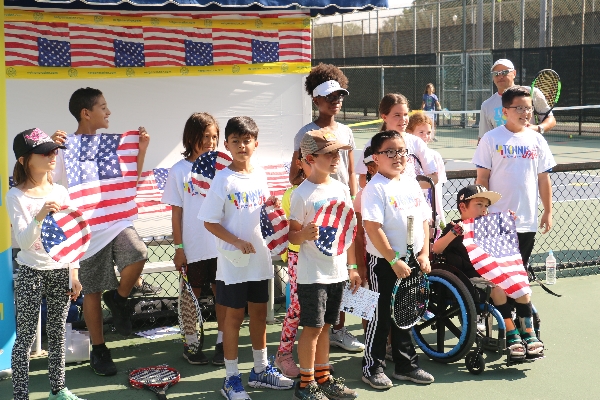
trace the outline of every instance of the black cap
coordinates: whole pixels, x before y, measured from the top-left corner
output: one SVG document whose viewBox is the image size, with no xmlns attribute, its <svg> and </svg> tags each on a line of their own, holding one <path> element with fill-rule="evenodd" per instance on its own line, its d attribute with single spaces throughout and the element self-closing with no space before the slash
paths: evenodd
<svg viewBox="0 0 600 400">
<path fill-rule="evenodd" d="M 16 135 L 13 142 L 13 149 L 16 159 L 17 159 L 30 153 L 39 154 L 46 154 L 57 148 L 67 149 L 66 147 L 54 142 L 48 135 L 38 128 L 31 128 Z"/>
<path fill-rule="evenodd" d="M 483 185 L 469 185 L 460 190 L 457 195 L 457 205 L 467 200 L 474 198 L 486 198 L 490 201 L 490 205 L 500 200 L 501 196 L 499 193 L 487 190 Z"/>
</svg>

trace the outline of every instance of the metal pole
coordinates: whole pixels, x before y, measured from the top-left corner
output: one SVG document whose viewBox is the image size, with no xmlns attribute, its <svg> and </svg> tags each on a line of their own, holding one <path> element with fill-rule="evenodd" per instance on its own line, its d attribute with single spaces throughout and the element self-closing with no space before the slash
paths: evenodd
<svg viewBox="0 0 600 400">
<path fill-rule="evenodd" d="M 342 58 L 346 58 L 345 45 L 345 39 L 344 20 L 344 14 L 341 15 L 341 16 L 342 42 Z"/>
<path fill-rule="evenodd" d="M 331 53 L 331 58 L 335 58 L 334 49 L 334 38 L 333 25 L 334 27 L 333 21 L 330 26 L 330 35 Z"/>
<path fill-rule="evenodd" d="M 468 71 L 466 67 L 467 65 L 467 45 L 466 22 L 466 0 L 462 0 L 462 11 L 463 45 L 462 49 L 463 55 L 462 53 L 463 73 L 463 87 L 464 89 L 462 103 L 463 110 L 467 110 L 467 75 Z"/>
<path fill-rule="evenodd" d="M 380 72 L 380 88 L 381 92 L 380 99 L 381 97 L 382 99 L 385 94 L 385 82 L 384 84 L 385 77 L 384 79 L 385 74 L 384 70 L 384 66 L 382 64 Z"/>
<path fill-rule="evenodd" d="M 582 4 L 581 23 L 581 43 L 582 45 L 585 44 L 585 17 L 586 1 L 584 0 L 582 0 Z"/>
<path fill-rule="evenodd" d="M 377 55 L 379 58 L 380 54 L 380 35 L 379 26 L 378 9 L 376 12 L 376 28 L 377 46 Z"/>
<path fill-rule="evenodd" d="M 394 55 L 396 56 L 398 55 L 397 38 L 397 16 L 394 16 L 394 35 L 393 39 L 394 47 Z"/>
<path fill-rule="evenodd" d="M 437 5 L 437 53 L 441 52 L 441 38 L 440 36 L 441 32 L 440 21 L 441 23 L 440 10 L 441 12 L 440 2 L 438 2 Z M 438 63 L 439 65 L 439 61 L 438 59 Z"/>
<path fill-rule="evenodd" d="M 520 49 L 524 48 L 524 43 L 525 37 L 524 33 L 525 23 L 525 0 L 521 0 L 521 8 L 520 29 Z"/>
<path fill-rule="evenodd" d="M 364 51 L 364 19 L 361 19 L 361 30 L 362 34 L 361 39 L 361 56 L 363 57 L 365 56 Z"/>
<path fill-rule="evenodd" d="M 491 50 L 494 50 L 495 46 L 495 11 L 496 5 L 495 7 L 496 1 L 492 0 L 491 15 Z"/>
<path fill-rule="evenodd" d="M 310 22 L 311 28 L 311 49 L 312 59 L 314 59 L 316 58 L 315 53 L 315 44 L 314 25 L 314 19 L 311 18 Z"/>
<path fill-rule="evenodd" d="M 477 12 L 477 49 L 483 49 L 484 45 L 483 43 L 484 31 L 483 8 L 483 0 L 478 0 L 477 7 L 478 7 Z"/>
<path fill-rule="evenodd" d="M 547 45 L 550 47 L 554 46 L 553 45 L 553 0 L 548 0 L 548 6 L 547 4 L 548 14 L 548 36 Z"/>
<path fill-rule="evenodd" d="M 547 27 L 547 0 L 540 0 L 540 10 L 539 23 L 540 27 L 539 28 L 539 47 L 546 47 Z"/>
<path fill-rule="evenodd" d="M 434 53 L 434 42 L 433 25 L 434 21 L 433 16 L 433 10 L 431 13 L 431 18 L 430 33 L 431 49 L 431 53 Z"/>
<path fill-rule="evenodd" d="M 413 5 L 413 54 L 417 54 L 417 18 L 416 7 L 417 6 Z"/>
</svg>

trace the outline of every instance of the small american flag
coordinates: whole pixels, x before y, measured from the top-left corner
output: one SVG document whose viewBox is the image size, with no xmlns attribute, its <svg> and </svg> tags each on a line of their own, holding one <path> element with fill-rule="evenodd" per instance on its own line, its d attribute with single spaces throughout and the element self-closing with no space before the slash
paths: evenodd
<svg viewBox="0 0 600 400">
<path fill-rule="evenodd" d="M 516 298 L 531 293 L 528 278 L 522 262 L 516 230 L 515 221 L 509 212 L 491 214 L 473 219 L 463 221 L 464 236 L 463 241 L 473 265 L 477 272 L 484 278 L 492 282 L 504 290 L 509 297 Z"/>
<path fill-rule="evenodd" d="M 318 249 L 324 254 L 330 256 L 338 256 L 344 253 L 350 246 L 355 238 L 357 229 L 356 226 L 357 222 L 355 217 L 353 208 L 348 206 L 344 201 L 331 200 L 322 205 L 316 214 L 313 221 L 319 227 L 319 237 L 314 241 Z"/>
<path fill-rule="evenodd" d="M 199 194 L 205 197 L 207 193 L 211 183 L 215 176 L 216 172 L 225 168 L 231 163 L 232 159 L 227 154 L 217 151 L 211 151 L 203 154 L 193 163 L 191 176 L 192 184 L 196 186 Z"/>
<path fill-rule="evenodd" d="M 261 207 L 260 218 L 260 225 L 262 236 L 266 243 L 272 255 L 278 255 L 283 253 L 287 248 L 289 243 L 288 240 L 289 224 L 284 212 L 281 208 L 276 208 L 274 202 L 269 200 Z"/>
<path fill-rule="evenodd" d="M 64 154 L 68 183 L 68 189 L 72 205 L 80 210 L 93 231 L 106 229 L 119 220 L 131 220 L 137 218 L 137 207 L 135 201 L 137 181 L 137 157 L 139 150 L 139 134 L 137 130 L 119 134 L 74 135 L 68 137 Z"/>
<path fill-rule="evenodd" d="M 162 195 L 164 190 L 164 186 L 168 175 L 168 168 L 158 168 L 152 170 L 146 171 L 142 173 L 137 184 L 137 193 L 135 199 L 138 209 L 138 214 L 149 214 L 161 212 L 166 212 L 171 210 L 171 206 L 161 202 Z"/>
<path fill-rule="evenodd" d="M 74 262 L 80 259 L 89 246 L 91 231 L 89 226 L 83 217 L 82 213 L 75 209 L 65 206 L 60 211 L 48 214 L 42 223 L 41 232 L 41 241 L 44 248 L 51 258 L 56 261 L 64 263 Z"/>
<path fill-rule="evenodd" d="M 291 185 L 289 181 L 289 163 L 284 164 L 280 164 L 265 166 L 262 168 L 265 170 L 267 177 L 267 183 L 270 191 L 272 195 L 277 196 L 282 196 L 285 192 Z"/>
</svg>

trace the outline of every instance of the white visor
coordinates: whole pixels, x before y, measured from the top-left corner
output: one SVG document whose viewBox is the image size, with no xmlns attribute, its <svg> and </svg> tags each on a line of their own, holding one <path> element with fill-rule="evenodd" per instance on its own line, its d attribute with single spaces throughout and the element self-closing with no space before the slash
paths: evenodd
<svg viewBox="0 0 600 400">
<path fill-rule="evenodd" d="M 338 91 L 342 91 L 345 95 L 349 95 L 349 92 L 345 89 L 343 89 L 337 81 L 333 80 L 328 81 L 324 82 L 316 87 L 313 91 L 313 97 L 322 96 L 326 96 L 334 92 Z"/>
</svg>

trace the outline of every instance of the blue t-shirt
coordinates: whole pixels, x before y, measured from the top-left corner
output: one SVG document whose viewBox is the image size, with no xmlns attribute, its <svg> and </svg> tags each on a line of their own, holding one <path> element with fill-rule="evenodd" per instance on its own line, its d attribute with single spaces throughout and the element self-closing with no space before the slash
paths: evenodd
<svg viewBox="0 0 600 400">
<path fill-rule="evenodd" d="M 423 94 L 423 101 L 425 105 L 424 107 L 424 111 L 435 111 L 436 102 L 438 102 L 438 97 L 434 94 L 428 95 L 430 94 Z"/>
</svg>

